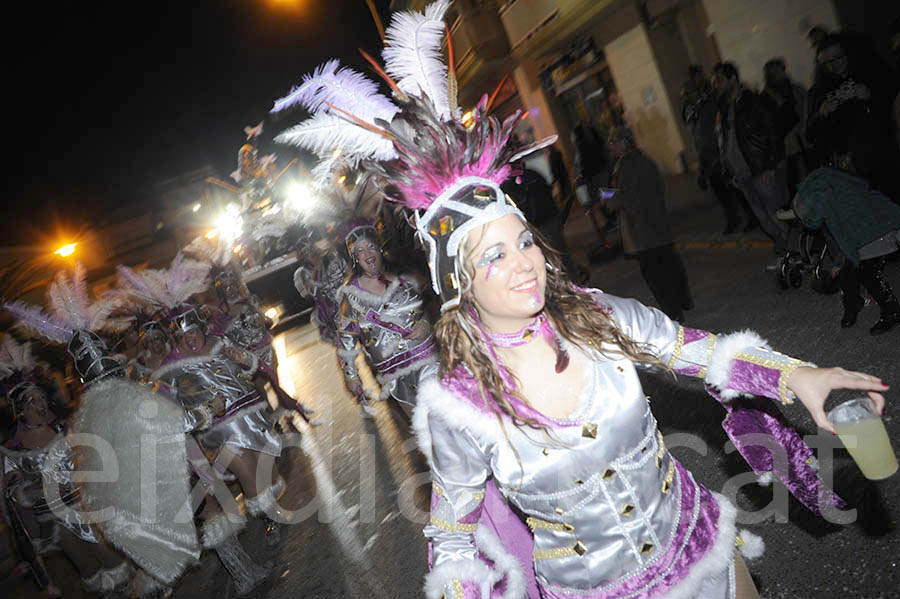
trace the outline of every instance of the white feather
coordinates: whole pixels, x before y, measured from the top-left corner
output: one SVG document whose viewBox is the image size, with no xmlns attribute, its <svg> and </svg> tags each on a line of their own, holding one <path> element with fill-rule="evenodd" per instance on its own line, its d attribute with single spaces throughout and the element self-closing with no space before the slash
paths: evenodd
<svg viewBox="0 0 900 599">
<path fill-rule="evenodd" d="M 354 165 L 363 159 L 390 160 L 396 157 L 396 153 L 390 140 L 341 118 L 330 114 L 321 113 L 281 133 L 275 138 L 275 142 L 296 145 L 309 150 L 323 159 L 331 158 L 336 150 L 341 150 L 341 157 Z"/>
<path fill-rule="evenodd" d="M 336 58 L 321 65 L 310 75 L 305 76 L 303 84 L 292 90 L 288 96 L 276 101 L 273 111 L 278 111 L 297 103 L 302 105 L 315 115 L 328 110 L 326 102 L 331 104 L 373 125 L 377 117 L 388 121 L 400 110 L 388 98 L 378 93 L 378 85 L 360 73 L 348 68 L 338 68 L 339 63 Z"/>
<path fill-rule="evenodd" d="M 450 4 L 449 0 L 439 0 L 427 6 L 424 13 L 406 11 L 395 13 L 386 32 L 386 46 L 382 54 L 385 64 L 385 71 L 397 80 L 398 87 L 409 94 L 426 95 L 434 105 L 437 112 L 442 119 L 452 118 L 449 102 L 447 79 L 448 75 L 447 68 L 443 61 L 441 46 L 445 31 L 443 17 Z"/>
</svg>

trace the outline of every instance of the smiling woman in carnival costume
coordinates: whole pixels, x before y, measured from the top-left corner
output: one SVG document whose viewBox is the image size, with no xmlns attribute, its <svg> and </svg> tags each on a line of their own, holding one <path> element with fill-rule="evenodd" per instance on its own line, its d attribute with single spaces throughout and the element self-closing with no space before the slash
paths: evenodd
<svg viewBox="0 0 900 599">
<path fill-rule="evenodd" d="M 679 598 L 756 597 L 756 591 L 735 545 L 760 549 L 760 543 L 745 543 L 735 527 L 735 506 L 695 481 L 665 448 L 637 375 L 636 365 L 702 378 L 729 413 L 724 427 L 756 472 L 773 471 L 804 504 L 815 512 L 845 505 L 822 484 L 806 461 L 813 453 L 767 404 L 758 399 L 733 402 L 740 395 L 765 396 L 791 405 L 798 398 L 821 427 L 831 430 L 822 406 L 832 388 L 866 389 L 880 410 L 886 385 L 874 376 L 837 369 L 821 369 L 773 351 L 763 339 L 749 331 L 720 336 L 680 326 L 658 311 L 631 300 L 573 286 L 562 273 L 556 254 L 547 248 L 499 187 L 521 155 L 553 141 L 547 140 L 514 154 L 507 144 L 519 113 L 500 123 L 484 114 L 486 102 L 479 103 L 471 130 L 463 127 L 455 100 L 455 74 L 444 67 L 440 52 L 447 2 L 435 2 L 422 13 L 395 14 L 387 33 L 384 70 L 394 93 L 392 100 L 376 94 L 373 83 L 331 62 L 318 70 L 276 109 L 292 98 L 312 110 L 314 117 L 282 135 L 315 151 L 327 162 L 336 149 L 367 167 L 394 197 L 416 212 L 418 234 L 428 248 L 432 285 L 441 298 L 443 314 L 435 329 L 441 352 L 440 369 L 420 384 L 413 425 L 432 472 L 431 522 L 426 528 L 431 569 L 425 584 L 426 597 Z M 740 442 L 741 435 L 764 432 L 783 447 L 790 459 L 790 472 Z M 343 136 L 318 134 L 330 123 Z"/>
<path fill-rule="evenodd" d="M 338 289 L 337 296 L 340 306 L 337 324 L 339 336 L 338 356 L 349 387 L 357 396 L 364 409 L 371 414 L 355 364 L 356 356 L 362 351 L 374 371 L 381 388 L 380 400 L 392 396 L 409 412 L 415 403 L 416 389 L 422 367 L 437 362 L 437 352 L 429 321 L 424 312 L 419 286 L 412 278 L 386 271 L 383 254 L 375 227 L 369 222 L 357 222 L 349 225 L 344 239 L 351 259 L 350 271 L 344 284 Z"/>
</svg>

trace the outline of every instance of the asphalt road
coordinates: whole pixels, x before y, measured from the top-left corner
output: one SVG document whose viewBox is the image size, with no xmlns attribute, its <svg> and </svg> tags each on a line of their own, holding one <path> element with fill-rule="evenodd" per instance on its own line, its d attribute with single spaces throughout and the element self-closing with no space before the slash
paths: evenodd
<svg viewBox="0 0 900 599">
<path fill-rule="evenodd" d="M 275 343 L 286 388 L 314 408 L 322 426 L 303 429 L 300 442 L 283 456 L 279 468 L 289 484 L 282 503 L 295 513 L 295 523 L 283 528 L 283 542 L 274 549 L 264 545 L 262 524 L 253 521 L 240 538 L 255 560 L 272 566 L 272 576 L 250 596 L 277 598 L 419 598 L 427 551 L 421 532 L 428 503 L 427 468 L 416 450 L 403 414 L 389 403 L 377 403 L 375 418 L 363 418 L 343 386 L 333 347 L 319 341 L 313 328 L 307 325 L 284 332 Z M 805 283 L 800 289 L 778 290 L 766 265 L 774 261 L 771 248 L 756 233 L 722 239 L 719 210 L 699 195 L 674 203 L 672 219 L 697 306 L 687 316 L 689 326 L 721 332 L 752 328 L 781 351 L 825 366 L 838 365 L 877 374 L 900 388 L 900 330 L 875 338 L 866 331 L 878 317 L 877 306 L 866 307 L 854 329 L 841 330 L 839 295 L 819 295 Z M 840 526 L 815 519 L 794 503 L 780 506 L 760 523 L 758 515 L 772 498 L 772 491 L 750 483 L 737 490 L 736 499 L 745 520 L 742 525 L 765 539 L 765 555 L 748 564 L 764 598 L 775 599 L 900 597 L 900 534 L 895 527 L 900 500 L 900 474 L 878 483 L 864 481 L 844 450 L 836 450 L 836 488 L 859 509 L 854 522 Z M 728 480 L 749 470 L 735 453 L 728 453 L 720 423 L 725 412 L 693 381 L 650 374 L 642 376 L 655 415 L 673 453 L 692 471 L 696 479 L 714 491 L 722 491 Z M 611 293 L 633 297 L 652 305 L 652 296 L 640 276 L 637 263 L 620 257 L 592 266 L 590 284 Z M 174 589 L 174 598 L 235 597 L 231 582 L 213 554 L 206 553 L 199 566 L 186 574 Z M 587 219 L 575 214 L 566 234 L 582 263 L 594 237 Z M 884 420 L 895 447 L 900 448 L 900 392 L 890 390 Z M 83 596 L 71 567 L 61 558 L 52 558 L 51 570 L 68 583 L 67 596 Z M 815 425 L 797 404 L 783 410 L 803 433 L 815 433 Z M 38 595 L 28 579 L 10 579 L 4 586 L 12 598 Z M 886 271 L 895 288 L 900 290 L 900 263 L 893 262 Z"/>
</svg>

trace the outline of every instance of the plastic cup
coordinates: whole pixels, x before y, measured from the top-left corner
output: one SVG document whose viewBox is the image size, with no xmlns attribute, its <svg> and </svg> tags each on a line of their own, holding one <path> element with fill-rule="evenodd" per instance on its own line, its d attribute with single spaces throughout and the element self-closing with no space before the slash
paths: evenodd
<svg viewBox="0 0 900 599">
<path fill-rule="evenodd" d="M 871 480 L 880 480 L 889 477 L 898 470 L 898 462 L 880 416 L 874 409 L 871 402 L 866 396 L 845 402 L 828 412 L 828 419 L 834 425 L 835 431 L 865 477 Z"/>
</svg>

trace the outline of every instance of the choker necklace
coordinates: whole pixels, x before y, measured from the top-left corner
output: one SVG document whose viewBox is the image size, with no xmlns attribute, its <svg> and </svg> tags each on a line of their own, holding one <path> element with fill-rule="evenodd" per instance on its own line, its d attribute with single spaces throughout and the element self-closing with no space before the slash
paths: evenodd
<svg viewBox="0 0 900 599">
<path fill-rule="evenodd" d="M 521 346 L 530 343 L 539 332 L 556 352 L 556 362 L 555 369 L 557 373 L 563 372 L 569 364 L 569 354 L 563 347 L 557 334 L 550 325 L 543 312 L 540 312 L 531 323 L 518 331 L 513 333 L 496 333 L 484 332 L 488 343 L 497 347 L 509 348 Z"/>
</svg>

